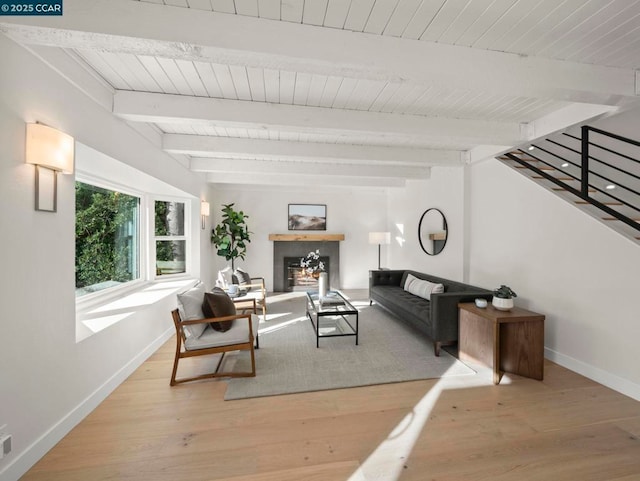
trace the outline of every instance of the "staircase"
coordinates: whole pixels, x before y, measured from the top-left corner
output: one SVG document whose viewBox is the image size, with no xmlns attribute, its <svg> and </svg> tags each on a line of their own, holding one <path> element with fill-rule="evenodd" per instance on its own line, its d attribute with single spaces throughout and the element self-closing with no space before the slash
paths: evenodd
<svg viewBox="0 0 640 481">
<path fill-rule="evenodd" d="M 503 162 L 576 206 L 624 236 L 640 245 L 640 159 L 640 142 L 589 126 L 583 126 L 551 137 L 537 140 L 528 147 L 515 150 L 497 157 Z"/>
</svg>

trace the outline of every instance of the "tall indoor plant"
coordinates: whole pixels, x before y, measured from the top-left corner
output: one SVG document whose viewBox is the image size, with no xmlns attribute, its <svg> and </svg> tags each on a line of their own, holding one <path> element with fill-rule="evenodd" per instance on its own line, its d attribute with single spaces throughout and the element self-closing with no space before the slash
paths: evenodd
<svg viewBox="0 0 640 481">
<path fill-rule="evenodd" d="M 232 270 L 235 270 L 234 261 L 238 257 L 244 260 L 246 252 L 247 243 L 250 243 L 250 233 L 246 224 L 247 215 L 242 211 L 235 211 L 233 202 L 230 204 L 223 204 L 222 210 L 223 214 L 221 222 L 212 230 L 211 240 L 217 250 L 217 255 L 231 261 Z"/>
</svg>

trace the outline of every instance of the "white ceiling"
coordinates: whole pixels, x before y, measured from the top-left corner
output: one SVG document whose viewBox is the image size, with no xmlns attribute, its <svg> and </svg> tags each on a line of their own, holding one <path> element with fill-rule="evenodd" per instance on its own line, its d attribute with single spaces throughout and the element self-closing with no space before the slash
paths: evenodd
<svg viewBox="0 0 640 481">
<path fill-rule="evenodd" d="M 301 184 L 310 176 L 315 184 L 399 186 L 407 179 L 428 177 L 431 165 L 457 165 L 480 159 L 568 126 L 637 103 L 640 62 L 640 0 L 70 0 L 65 0 L 63 17 L 0 17 L 0 31 L 26 46 L 115 115 L 126 120 L 194 171 L 206 172 L 211 183 Z"/>
</svg>

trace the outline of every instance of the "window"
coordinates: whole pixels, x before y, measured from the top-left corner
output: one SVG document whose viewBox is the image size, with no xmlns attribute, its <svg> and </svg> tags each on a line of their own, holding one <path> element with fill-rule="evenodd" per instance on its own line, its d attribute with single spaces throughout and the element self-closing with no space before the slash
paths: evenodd
<svg viewBox="0 0 640 481">
<path fill-rule="evenodd" d="M 186 262 L 187 240 L 185 233 L 185 203 L 172 201 L 156 200 L 154 206 L 155 227 L 154 230 L 156 258 L 156 275 L 160 276 L 172 274 L 186 273 Z"/>
<path fill-rule="evenodd" d="M 76 246 L 75 263 L 76 297 L 79 297 L 136 280 L 140 278 L 140 197 L 78 181 L 76 185 Z"/>
</svg>

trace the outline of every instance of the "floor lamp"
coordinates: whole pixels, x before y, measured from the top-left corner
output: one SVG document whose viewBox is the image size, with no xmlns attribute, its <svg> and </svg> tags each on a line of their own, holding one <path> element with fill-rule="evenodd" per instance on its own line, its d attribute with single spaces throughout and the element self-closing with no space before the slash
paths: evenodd
<svg viewBox="0 0 640 481">
<path fill-rule="evenodd" d="M 390 232 L 369 232 L 369 244 L 378 244 L 378 270 L 382 269 L 381 268 L 381 246 L 382 244 L 386 245 L 390 244 Z"/>
</svg>

